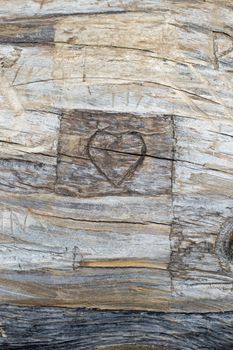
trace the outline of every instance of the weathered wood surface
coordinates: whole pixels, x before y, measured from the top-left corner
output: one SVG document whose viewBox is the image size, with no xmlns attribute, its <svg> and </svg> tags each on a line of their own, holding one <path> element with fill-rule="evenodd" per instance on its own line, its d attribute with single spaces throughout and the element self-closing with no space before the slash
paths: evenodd
<svg viewBox="0 0 233 350">
<path fill-rule="evenodd" d="M 2 320 L 0 330 L 2 337 L 0 341 L 1 349 L 34 350 L 69 350 L 78 349 L 82 350 L 91 349 L 118 350 L 202 350 L 232 350 L 233 338 L 233 312 L 223 314 L 219 313 L 196 314 L 168 313 L 129 312 L 123 311 L 103 311 L 79 309 L 28 307 L 17 307 L 2 305 L 0 311 Z"/>
<path fill-rule="evenodd" d="M 171 193 L 171 179 L 173 140 L 173 130 L 171 117 L 148 116 L 147 118 L 133 115 L 95 112 L 74 112 L 63 115 L 61 122 L 58 150 L 58 158 L 57 179 L 55 193 L 89 197 L 91 196 L 118 195 L 143 195 L 148 196 L 165 195 Z"/>
<path fill-rule="evenodd" d="M 0 225 L 0 302 L 29 305 L 84 307 L 104 309 L 150 310 L 156 312 L 176 312 L 197 313 L 232 311 L 233 293 L 232 231 L 233 213 L 233 91 L 232 87 L 233 53 L 233 7 L 231 1 L 176 1 L 172 0 L 112 1 L 48 1 L 0 0 Z M 189 349 L 201 349 L 202 344 L 194 341 Z"/>
</svg>

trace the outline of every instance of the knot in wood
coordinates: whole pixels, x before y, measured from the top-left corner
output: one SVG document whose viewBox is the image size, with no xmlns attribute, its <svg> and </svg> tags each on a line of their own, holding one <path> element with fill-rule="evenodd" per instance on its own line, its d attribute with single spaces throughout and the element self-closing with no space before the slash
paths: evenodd
<svg viewBox="0 0 233 350">
<path fill-rule="evenodd" d="M 216 247 L 217 253 L 220 260 L 221 266 L 224 270 L 231 271 L 233 271 L 233 219 L 231 219 L 226 222 L 222 227 L 217 240 Z"/>
</svg>

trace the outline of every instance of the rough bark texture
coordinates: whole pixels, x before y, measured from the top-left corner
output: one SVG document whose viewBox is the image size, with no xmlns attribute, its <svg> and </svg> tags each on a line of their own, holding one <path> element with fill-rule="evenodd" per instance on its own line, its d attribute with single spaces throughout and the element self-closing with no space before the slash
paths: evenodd
<svg viewBox="0 0 233 350">
<path fill-rule="evenodd" d="M 233 1 L 117 0 L 48 0 L 0 0 L 0 303 L 16 306 L 2 306 L 0 316 L 3 327 L 0 342 L 3 349 L 90 349 L 106 345 L 143 344 L 175 349 L 232 349 L 233 277 L 233 88 Z M 42 331 L 33 332 L 30 322 L 38 314 L 36 325 Z M 88 323 L 91 316 L 98 318 L 97 325 Z M 76 310 L 72 308 L 93 308 L 97 311 Z M 72 333 L 69 317 L 74 321 Z M 65 314 L 62 324 L 58 319 Z"/>
</svg>

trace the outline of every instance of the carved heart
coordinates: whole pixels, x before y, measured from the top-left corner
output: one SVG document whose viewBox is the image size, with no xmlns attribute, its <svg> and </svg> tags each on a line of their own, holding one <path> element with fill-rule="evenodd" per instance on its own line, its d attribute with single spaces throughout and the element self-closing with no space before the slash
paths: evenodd
<svg viewBox="0 0 233 350">
<path fill-rule="evenodd" d="M 88 148 L 89 157 L 97 169 L 113 186 L 117 187 L 121 185 L 123 181 L 130 178 L 144 159 L 146 152 L 146 146 L 143 138 L 141 134 L 137 132 L 112 133 L 102 130 L 92 135 L 89 141 Z"/>
</svg>

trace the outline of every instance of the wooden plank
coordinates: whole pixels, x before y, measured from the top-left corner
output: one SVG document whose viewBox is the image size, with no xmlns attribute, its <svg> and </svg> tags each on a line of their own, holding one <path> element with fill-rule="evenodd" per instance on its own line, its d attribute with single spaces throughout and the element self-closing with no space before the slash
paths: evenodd
<svg viewBox="0 0 233 350">
<path fill-rule="evenodd" d="M 107 267 L 149 267 L 153 268 L 166 269 L 170 259 L 170 243 L 169 239 L 170 229 L 169 225 L 165 225 L 153 224 L 147 225 L 119 223 L 96 223 L 63 219 L 33 215 L 29 211 L 1 208 L 1 214 L 0 261 L 1 269 L 5 270 L 9 269 L 19 271 L 38 270 L 53 270 L 72 271 L 77 270 L 80 266 Z"/>
<path fill-rule="evenodd" d="M 117 197 L 113 196 L 108 196 L 101 198 L 96 197 L 88 198 L 82 198 L 66 196 L 60 196 L 52 194 L 37 194 L 36 196 L 32 194 L 24 195 L 11 194 L 10 197 L 7 192 L 1 192 L 1 205 L 25 208 L 36 214 L 52 217 L 69 218 L 79 221 L 108 222 L 148 223 L 170 224 L 172 220 L 171 199 L 171 195 L 164 195 L 156 197 L 148 197 L 140 196 L 135 198 L 128 196 Z"/>
<path fill-rule="evenodd" d="M 148 310 L 169 311 L 170 291 L 170 279 L 168 271 L 162 269 L 156 274 L 154 269 L 148 268 L 127 267 L 123 268 L 118 267 L 112 268 L 97 267 L 93 268 L 89 267 L 83 267 L 74 271 L 64 273 L 61 271 L 34 271 L 6 271 L 2 270 L 0 273 L 0 284 L 1 282 L 0 294 L 1 302 L 23 305 L 40 305 L 80 307 L 104 309 Z"/>
<path fill-rule="evenodd" d="M 211 350 L 224 349 L 231 349 L 233 341 L 232 326 L 233 313 L 187 314 L 179 313 L 173 314 L 144 312 L 110 311 L 100 311 L 94 310 L 62 308 L 20 307 L 2 305 L 0 309 L 1 317 L 1 332 L 0 343 L 2 349 L 13 348 L 36 349 L 41 348 L 52 350 L 56 347 L 62 350 L 74 350 L 78 348 L 82 350 L 89 348 L 112 350 L 165 350 L 174 349 L 185 350 L 190 349 L 194 350 L 201 349 Z"/>
<path fill-rule="evenodd" d="M 232 106 L 232 93 L 228 87 L 231 82 L 231 77 L 220 71 L 214 71 L 201 65 L 179 64 L 175 62 L 170 62 L 157 57 L 152 53 L 109 47 L 85 47 L 58 43 L 53 47 L 38 48 L 39 54 L 35 49 L 20 47 L 21 56 L 12 70 L 4 69 L 4 76 L 7 81 L 15 80 L 12 88 L 26 110 L 35 110 L 54 111 L 54 105 L 57 109 L 82 109 L 112 111 L 128 113 L 149 113 L 171 115 L 178 114 L 182 116 L 201 118 L 216 119 L 220 117 L 224 119 L 231 119 L 230 110 Z M 38 60 L 38 55 L 43 56 L 41 64 Z M 148 70 L 151 74 L 148 80 Z"/>
</svg>

